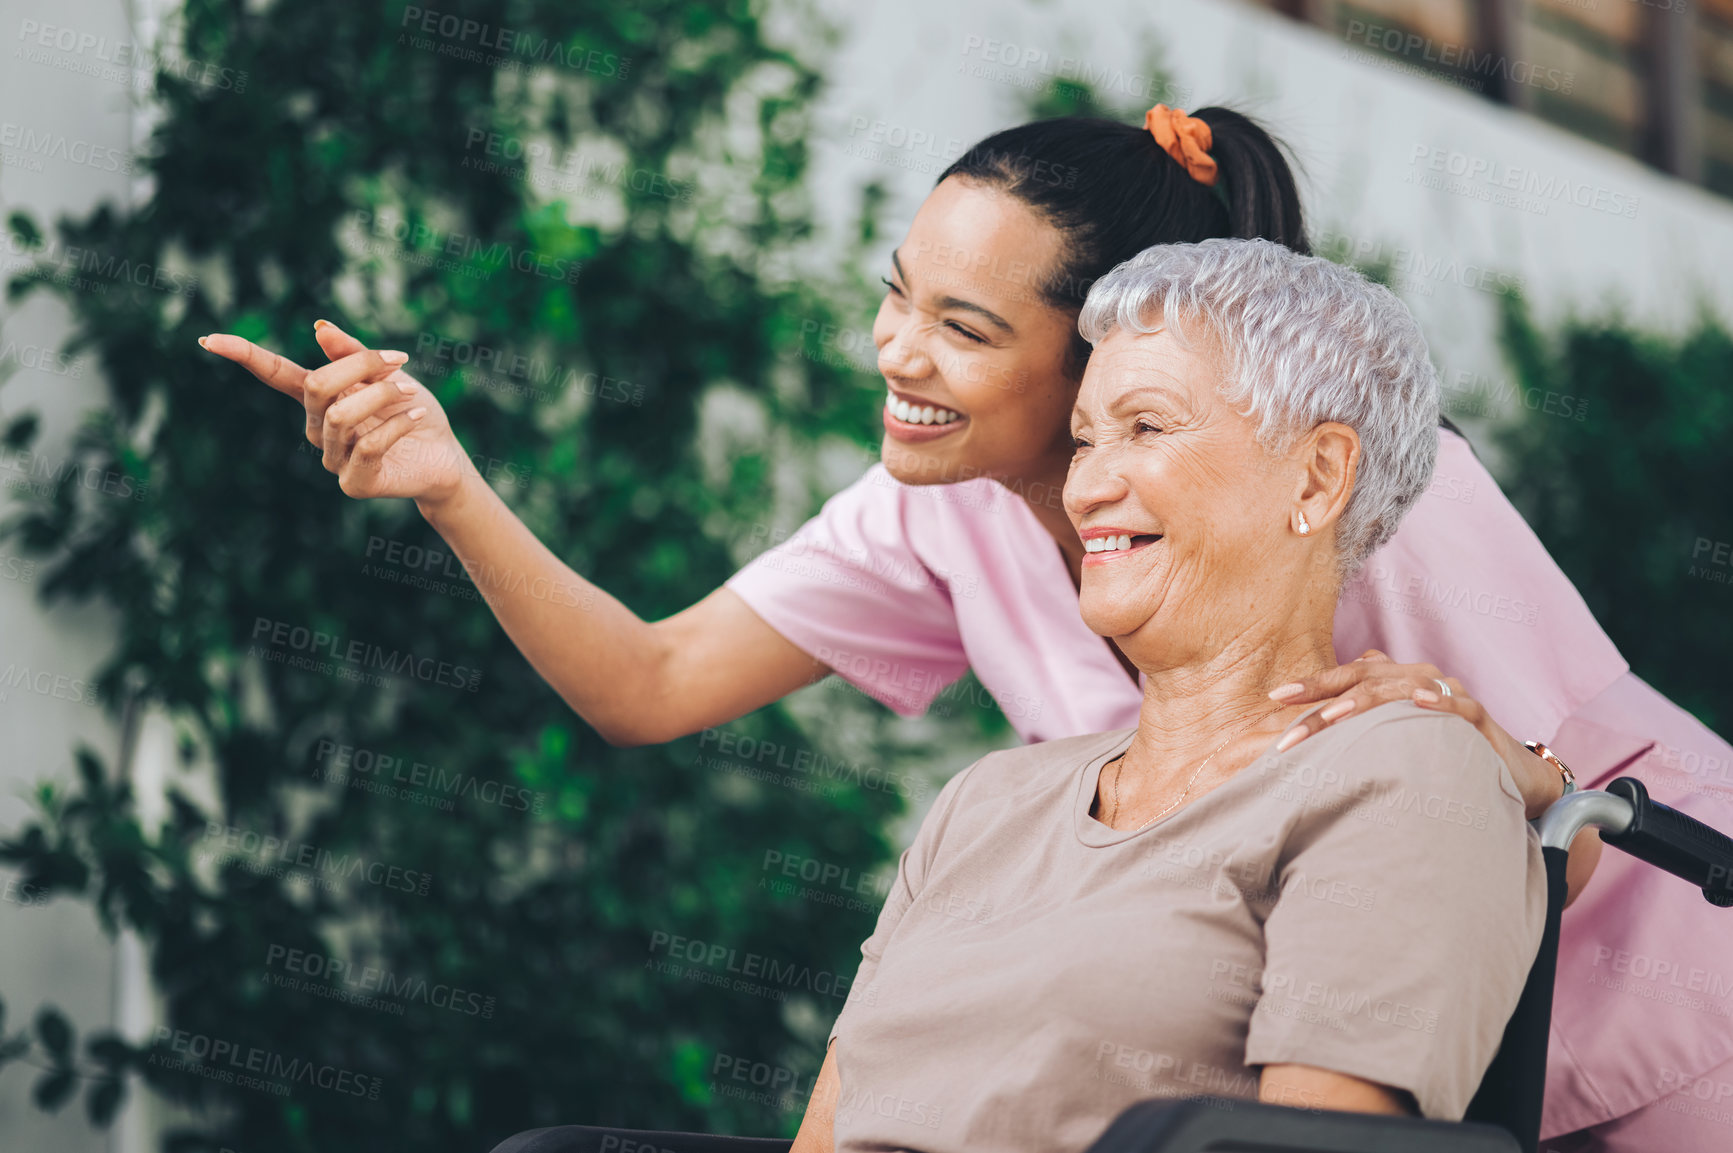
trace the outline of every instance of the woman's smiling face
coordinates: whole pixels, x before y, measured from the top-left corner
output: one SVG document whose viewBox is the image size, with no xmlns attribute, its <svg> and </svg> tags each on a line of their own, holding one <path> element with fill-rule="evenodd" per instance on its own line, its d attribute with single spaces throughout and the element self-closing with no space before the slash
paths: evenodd
<svg viewBox="0 0 1733 1153">
<path fill-rule="evenodd" d="M 893 259 L 886 294 L 872 328 L 879 366 L 888 386 L 882 458 L 891 474 L 905 483 L 951 483 L 983 476 L 1022 479 L 1052 471 L 1070 455 L 1066 423 L 1078 383 L 1066 376 L 1067 358 L 1075 337 L 1076 312 L 1055 307 L 1042 296 L 1040 286 L 1062 260 L 1063 236 L 1013 196 L 954 176 L 944 181 L 927 197 Z"/>
<path fill-rule="evenodd" d="M 1289 517 L 1306 479 L 1302 463 L 1272 457 L 1256 442 L 1254 420 L 1235 411 L 1220 397 L 1215 351 L 1199 339 L 1187 347 L 1166 330 L 1147 335 L 1118 329 L 1101 341 L 1090 359 L 1070 422 L 1075 450 L 1064 491 L 1067 512 L 1086 545 L 1080 592 L 1081 617 L 1095 633 L 1115 638 L 1139 666 L 1180 664 L 1220 649 L 1225 640 L 1279 607 L 1270 600 L 1288 595 L 1294 566 L 1309 553 L 1289 533 Z"/>
</svg>

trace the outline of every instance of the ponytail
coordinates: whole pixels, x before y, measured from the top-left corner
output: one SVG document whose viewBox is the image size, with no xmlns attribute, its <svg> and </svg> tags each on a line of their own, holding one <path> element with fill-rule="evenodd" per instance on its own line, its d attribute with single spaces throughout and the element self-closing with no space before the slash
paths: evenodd
<svg viewBox="0 0 1733 1153">
<path fill-rule="evenodd" d="M 1210 126 L 1212 141 L 1210 152 L 1218 167 L 1217 186 L 1222 188 L 1229 219 L 1229 238 L 1265 238 L 1281 244 L 1302 255 L 1311 255 L 1304 233 L 1299 195 L 1291 169 L 1277 142 L 1263 128 L 1241 113 L 1223 107 L 1208 107 L 1194 114 Z"/>
<path fill-rule="evenodd" d="M 994 188 L 1018 199 L 1059 230 L 1066 240 L 1059 268 L 1049 269 L 1042 293 L 1056 307 L 1079 310 L 1092 284 L 1113 267 L 1155 244 L 1196 242 L 1216 237 L 1266 238 L 1308 255 L 1296 183 L 1277 141 L 1246 115 L 1215 106 L 1193 114 L 1210 125 L 1218 176 L 1214 188 L 1199 183 L 1142 128 L 1099 117 L 1068 117 L 1029 123 L 991 135 L 963 154 L 939 176 L 939 183 L 953 176 Z"/>
</svg>

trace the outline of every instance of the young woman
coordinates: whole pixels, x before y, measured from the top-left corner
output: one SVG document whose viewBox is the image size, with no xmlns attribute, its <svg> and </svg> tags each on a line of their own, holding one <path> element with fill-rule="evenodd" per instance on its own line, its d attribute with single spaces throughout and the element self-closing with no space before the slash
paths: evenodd
<svg viewBox="0 0 1733 1153">
<path fill-rule="evenodd" d="M 539 673 L 605 738 L 620 745 L 660 742 L 735 719 L 833 671 L 904 715 L 918 712 L 970 666 L 1027 742 L 1133 726 L 1142 697 L 1141 677 L 1116 646 L 1083 626 L 1076 599 L 1084 549 L 1059 500 L 1072 450 L 1067 425 L 1088 350 L 1075 326 L 1088 287 L 1117 263 L 1154 244 L 1258 235 L 1306 252 L 1298 194 L 1280 149 L 1256 124 L 1225 108 L 1188 115 L 1157 105 L 1140 128 L 1078 117 L 1025 125 L 988 137 L 944 172 L 894 255 L 873 334 L 887 388 L 882 459 L 791 539 L 761 555 L 708 597 L 668 619 L 649 623 L 571 570 L 532 535 L 475 471 L 431 392 L 399 370 L 405 355 L 373 352 L 325 321 L 315 330 L 331 363 L 312 372 L 230 334 L 200 342 L 304 405 L 307 435 L 351 497 L 410 497 L 468 567 L 507 632 Z M 1456 713 L 1477 726 L 1511 769 L 1534 816 L 1562 792 L 1560 773 L 1510 735 L 1551 743 L 1586 788 L 1604 781 L 1661 742 L 1708 758 L 1727 746 L 1637 679 L 1461 436 L 1441 429 L 1435 483 L 1341 597 L 1334 650 L 1361 658 L 1302 682 L 1280 700 L 1326 704 L 1294 729 L 1290 741 L 1389 699 Z M 1547 1133 L 1585 1128 L 1650 1105 L 1668 1091 L 1654 1063 L 1694 1079 L 1733 1054 L 1733 1028 L 1723 1015 L 1680 1018 L 1633 1063 L 1622 1039 L 1582 1047 L 1554 1045 Z M 1667 876 L 1609 861 L 1619 895 L 1588 925 L 1579 910 L 1566 920 L 1566 956 L 1600 957 L 1606 935 L 1665 945 L 1686 964 L 1717 948 L 1700 904 L 1674 921 L 1649 915 L 1701 897 Z M 1554 1036 L 1584 1016 L 1591 985 L 1560 976 Z M 1626 1030 L 1653 1002 L 1595 985 Z M 513 573 L 512 591 L 488 586 L 484 573 Z M 1593 867 L 1593 838 L 1572 860 Z"/>
</svg>

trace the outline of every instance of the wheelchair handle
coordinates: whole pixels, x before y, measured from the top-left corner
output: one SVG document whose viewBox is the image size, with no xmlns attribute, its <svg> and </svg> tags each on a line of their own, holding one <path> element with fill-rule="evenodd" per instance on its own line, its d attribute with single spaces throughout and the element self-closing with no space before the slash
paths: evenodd
<svg viewBox="0 0 1733 1153">
<path fill-rule="evenodd" d="M 1602 841 L 1700 887 L 1707 901 L 1719 907 L 1733 907 L 1733 839 L 1714 828 L 1650 798 L 1642 781 L 1632 777 L 1619 777 L 1606 786 L 1605 793 L 1625 803 L 1630 818 L 1610 824 L 1598 824 Z"/>
</svg>

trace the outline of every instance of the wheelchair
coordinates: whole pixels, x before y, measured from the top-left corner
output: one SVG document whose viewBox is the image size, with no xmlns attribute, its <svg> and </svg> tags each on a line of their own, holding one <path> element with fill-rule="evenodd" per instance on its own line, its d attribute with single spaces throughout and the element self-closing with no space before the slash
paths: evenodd
<svg viewBox="0 0 1733 1153">
<path fill-rule="evenodd" d="M 1237 1099 L 1202 1096 L 1181 1100 L 1153 1099 L 1131 1105 L 1108 1125 L 1086 1153 L 1537 1153 L 1561 917 L 1565 901 L 1567 851 L 1579 832 L 1596 827 L 1604 843 L 1698 886 L 1712 906 L 1733 907 L 1733 838 L 1650 798 L 1640 780 L 1621 776 L 1602 789 L 1573 792 L 1551 806 L 1536 822 L 1547 870 L 1548 907 L 1541 945 L 1499 1047 L 1462 1122 L 1293 1108 Z M 791 1140 L 573 1126 L 521 1132 L 497 1146 L 492 1153 L 789 1153 Z"/>
</svg>

